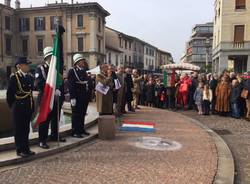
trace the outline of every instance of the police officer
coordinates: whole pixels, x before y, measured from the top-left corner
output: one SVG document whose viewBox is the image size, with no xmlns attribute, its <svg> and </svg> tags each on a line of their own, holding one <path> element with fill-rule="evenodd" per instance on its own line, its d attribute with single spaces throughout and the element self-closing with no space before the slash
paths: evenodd
<svg viewBox="0 0 250 184">
<path fill-rule="evenodd" d="M 60 113 L 64 99 L 64 92 L 63 85 L 61 88 L 56 90 L 55 93 L 55 99 L 53 108 L 51 112 L 50 112 L 46 121 L 39 124 L 39 147 L 43 148 L 44 149 L 49 149 L 49 145 L 47 144 L 49 125 L 51 121 L 51 131 L 50 140 L 52 141 L 56 141 L 58 140 L 58 107 Z M 45 86 L 51 60 L 53 49 L 52 47 L 46 47 L 43 52 L 44 54 L 44 64 L 39 65 L 37 68 L 35 75 L 35 85 L 39 92 L 38 97 L 38 105 L 42 104 L 41 103 L 42 98 L 44 90 L 44 86 Z M 60 143 L 61 142 L 65 142 L 66 140 L 62 138 L 59 138 Z M 57 100 L 59 96 L 59 102 L 58 104 Z"/>
<path fill-rule="evenodd" d="M 14 135 L 17 155 L 21 157 L 27 157 L 36 153 L 31 151 L 29 147 L 29 136 L 31 116 L 34 111 L 34 104 L 32 92 L 33 88 L 33 80 L 32 76 L 28 74 L 29 70 L 29 66 L 27 65 L 31 63 L 27 61 L 26 57 L 18 57 L 15 67 L 19 70 L 13 74 L 10 78 L 8 87 L 7 92 L 7 102 L 12 112 L 12 120 L 14 128 Z"/>
<path fill-rule="evenodd" d="M 86 61 L 82 55 L 80 54 L 75 54 L 73 57 L 74 67 L 69 70 L 68 77 L 69 92 L 70 94 L 72 113 L 72 136 L 78 138 L 83 138 L 82 134 L 86 135 L 90 135 L 85 129 L 84 125 L 85 121 L 85 117 L 87 109 L 91 96 L 91 91 L 93 87 L 91 79 L 87 74 L 85 69 Z"/>
</svg>

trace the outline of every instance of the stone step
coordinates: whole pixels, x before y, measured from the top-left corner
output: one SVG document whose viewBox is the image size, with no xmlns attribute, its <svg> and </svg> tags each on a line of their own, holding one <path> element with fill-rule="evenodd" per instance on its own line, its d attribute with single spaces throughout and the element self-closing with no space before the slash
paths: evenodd
<svg viewBox="0 0 250 184">
<path fill-rule="evenodd" d="M 36 145 L 31 146 L 31 150 L 35 152 L 36 152 L 36 154 L 32 156 L 25 158 L 18 157 L 16 154 L 16 150 L 15 149 L 3 151 L 0 154 L 0 171 L 5 166 L 9 166 L 11 165 L 18 164 L 34 160 L 40 158 L 53 155 L 57 153 L 62 152 L 75 147 L 79 145 L 87 143 L 93 140 L 98 137 L 98 131 L 97 124 L 94 125 L 94 126 L 87 128 L 87 131 L 91 133 L 91 135 L 90 136 L 79 139 L 68 136 L 66 136 L 66 140 L 68 140 L 64 143 L 59 143 L 59 146 L 57 142 L 48 142 L 50 149 L 43 149 L 39 147 Z"/>
<path fill-rule="evenodd" d="M 86 124 L 85 123 L 86 128 L 88 128 L 96 124 L 97 122 L 98 114 L 96 110 L 96 107 L 94 103 L 91 103 L 88 108 L 86 118 L 85 116 L 85 120 Z M 8 137 L 6 138 L 1 138 L 0 141 L 0 149 L 1 153 L 3 151 L 10 150 L 15 148 L 14 137 Z M 71 123 L 69 124 L 67 124 L 60 127 L 60 135 L 63 137 L 70 135 L 71 129 Z M 29 136 L 30 144 L 30 145 L 34 145 L 38 143 L 38 133 L 36 132 L 32 133 L 31 132 Z M 69 103 L 64 103 L 64 107 L 63 107 L 65 114 L 71 114 L 71 108 Z"/>
</svg>

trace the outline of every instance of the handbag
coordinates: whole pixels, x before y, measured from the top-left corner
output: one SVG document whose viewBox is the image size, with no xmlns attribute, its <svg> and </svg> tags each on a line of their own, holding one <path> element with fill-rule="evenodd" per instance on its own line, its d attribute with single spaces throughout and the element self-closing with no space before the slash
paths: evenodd
<svg viewBox="0 0 250 184">
<path fill-rule="evenodd" d="M 243 89 L 241 93 L 241 97 L 245 99 L 249 98 L 248 97 L 249 91 L 245 89 Z"/>
</svg>

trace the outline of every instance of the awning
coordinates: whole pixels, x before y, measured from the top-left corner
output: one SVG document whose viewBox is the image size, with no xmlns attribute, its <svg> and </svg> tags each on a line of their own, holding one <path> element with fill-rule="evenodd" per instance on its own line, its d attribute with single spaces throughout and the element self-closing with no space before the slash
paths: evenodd
<svg viewBox="0 0 250 184">
<path fill-rule="evenodd" d="M 200 67 L 192 64 L 186 63 L 181 63 L 177 64 L 173 64 L 163 65 L 162 68 L 167 69 L 183 70 L 189 70 L 196 71 L 200 71 Z"/>
</svg>

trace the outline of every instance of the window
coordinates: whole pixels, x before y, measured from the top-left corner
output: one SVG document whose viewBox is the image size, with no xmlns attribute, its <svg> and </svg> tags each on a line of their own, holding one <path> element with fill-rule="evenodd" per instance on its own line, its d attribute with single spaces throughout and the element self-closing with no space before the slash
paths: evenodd
<svg viewBox="0 0 250 184">
<path fill-rule="evenodd" d="M 245 26 L 243 25 L 237 25 L 235 26 L 234 35 L 234 42 L 236 43 L 240 43 L 244 42 L 244 32 Z"/>
<path fill-rule="evenodd" d="M 122 42 L 122 38 L 120 37 L 119 39 L 120 43 L 120 47 L 123 48 Z"/>
<path fill-rule="evenodd" d="M 20 18 L 19 21 L 19 28 L 20 32 L 23 32 L 31 30 L 30 29 L 30 22 L 29 18 Z"/>
<path fill-rule="evenodd" d="M 129 50 L 131 50 L 132 44 L 133 43 L 129 42 Z"/>
<path fill-rule="evenodd" d="M 5 42 L 5 50 L 6 48 L 5 52 L 6 50 L 6 55 L 11 55 L 12 46 L 11 43 L 11 38 L 10 37 L 6 37 Z"/>
<path fill-rule="evenodd" d="M 126 64 L 127 61 L 127 55 L 125 55 L 125 59 L 124 60 Z"/>
<path fill-rule="evenodd" d="M 116 66 L 118 66 L 118 63 L 119 57 L 116 53 Z"/>
<path fill-rule="evenodd" d="M 148 59 L 146 57 L 146 66 L 148 66 Z"/>
<path fill-rule="evenodd" d="M 22 48 L 23 56 L 28 56 L 28 39 L 23 39 L 22 42 Z"/>
<path fill-rule="evenodd" d="M 98 52 L 101 52 L 101 40 L 99 38 L 98 43 Z"/>
<path fill-rule="evenodd" d="M 148 53 L 148 48 L 146 48 L 146 53 L 148 56 L 149 51 Z"/>
<path fill-rule="evenodd" d="M 43 54 L 43 47 L 44 49 L 43 42 L 43 38 L 38 38 L 37 41 L 37 50 L 39 55 L 42 56 Z"/>
<path fill-rule="evenodd" d="M 98 21 L 98 30 L 100 33 L 102 29 L 100 28 L 102 27 L 101 18 L 99 16 Z"/>
<path fill-rule="evenodd" d="M 5 16 L 5 28 L 6 30 L 10 30 L 10 17 L 9 16 Z"/>
<path fill-rule="evenodd" d="M 245 9 L 246 7 L 246 0 L 236 0 L 236 9 Z"/>
<path fill-rule="evenodd" d="M 78 46 L 78 51 L 83 51 L 84 47 L 83 49 L 83 37 L 79 37 L 77 38 Z"/>
<path fill-rule="evenodd" d="M 127 41 L 125 39 L 125 49 L 127 49 Z"/>
<path fill-rule="evenodd" d="M 62 20 L 61 19 L 63 18 L 55 16 L 51 16 L 50 19 L 50 28 L 51 30 L 55 30 L 57 26 L 57 20 L 60 25 L 62 24 Z"/>
<path fill-rule="evenodd" d="M 77 27 L 83 27 L 83 15 L 77 15 Z"/>
<path fill-rule="evenodd" d="M 131 63 L 131 56 L 129 56 L 129 63 Z"/>
<path fill-rule="evenodd" d="M 44 31 L 45 29 L 45 17 L 35 17 L 34 21 L 35 19 L 35 30 L 38 31 Z"/>
<path fill-rule="evenodd" d="M 111 53 L 110 51 L 108 58 L 108 63 L 111 64 Z"/>
</svg>

